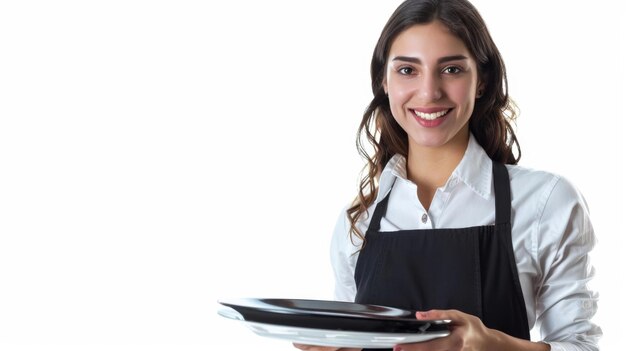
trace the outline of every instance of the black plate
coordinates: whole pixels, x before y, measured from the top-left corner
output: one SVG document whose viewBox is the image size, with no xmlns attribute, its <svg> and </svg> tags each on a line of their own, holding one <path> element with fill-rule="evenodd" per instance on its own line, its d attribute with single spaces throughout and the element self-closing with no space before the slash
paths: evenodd
<svg viewBox="0 0 626 351">
<path fill-rule="evenodd" d="M 222 300 L 218 303 L 236 310 L 242 316 L 245 321 L 287 326 L 321 329 L 373 332 L 406 333 L 425 333 L 435 331 L 448 330 L 449 320 L 436 320 L 424 321 L 415 319 L 415 312 L 391 307 L 335 301 L 295 299 L 267 299 L 245 298 L 247 299 Z"/>
</svg>

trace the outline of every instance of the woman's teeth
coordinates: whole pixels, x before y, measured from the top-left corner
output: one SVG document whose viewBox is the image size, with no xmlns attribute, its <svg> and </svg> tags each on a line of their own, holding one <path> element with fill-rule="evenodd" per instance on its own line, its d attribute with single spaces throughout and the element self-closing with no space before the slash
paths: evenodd
<svg viewBox="0 0 626 351">
<path fill-rule="evenodd" d="M 438 112 L 430 113 L 425 113 L 414 110 L 413 111 L 417 116 L 423 119 L 429 120 L 433 120 L 443 116 L 449 112 L 449 109 L 445 110 L 443 110 Z"/>
</svg>

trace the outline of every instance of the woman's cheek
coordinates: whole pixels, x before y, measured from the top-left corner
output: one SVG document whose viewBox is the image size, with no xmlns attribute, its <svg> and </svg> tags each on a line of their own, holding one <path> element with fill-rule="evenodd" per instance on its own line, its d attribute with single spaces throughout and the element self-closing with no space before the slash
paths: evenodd
<svg viewBox="0 0 626 351">
<path fill-rule="evenodd" d="M 403 106 L 407 104 L 411 99 L 414 94 L 415 89 L 409 84 L 403 83 L 405 84 L 397 84 L 390 86 L 389 95 L 390 103 L 394 111 L 396 107 L 399 111 L 403 110 Z"/>
</svg>

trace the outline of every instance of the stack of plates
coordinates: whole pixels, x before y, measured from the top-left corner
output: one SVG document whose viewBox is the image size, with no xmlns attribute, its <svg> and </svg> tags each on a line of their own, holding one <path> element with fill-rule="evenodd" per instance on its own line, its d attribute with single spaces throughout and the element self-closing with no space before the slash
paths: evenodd
<svg viewBox="0 0 626 351">
<path fill-rule="evenodd" d="M 449 335 L 449 320 L 417 320 L 413 311 L 382 306 L 333 301 L 293 299 L 248 299 L 222 300 L 218 302 L 223 306 L 218 312 L 221 316 L 243 322 L 253 331 L 262 336 L 284 339 L 293 342 L 304 344 L 324 346 L 366 348 L 391 348 L 396 344 L 421 342 Z"/>
</svg>

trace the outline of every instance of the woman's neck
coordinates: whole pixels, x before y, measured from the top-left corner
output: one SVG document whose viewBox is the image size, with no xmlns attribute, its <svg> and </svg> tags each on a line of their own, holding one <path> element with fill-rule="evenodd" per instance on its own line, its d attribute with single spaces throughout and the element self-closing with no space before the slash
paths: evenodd
<svg viewBox="0 0 626 351">
<path fill-rule="evenodd" d="M 437 189 L 445 184 L 462 159 L 466 151 L 469 139 L 469 132 L 465 135 L 460 135 L 444 145 L 437 147 L 426 147 L 417 145 L 410 141 L 409 144 L 409 153 L 407 159 L 407 173 L 408 179 L 412 181 L 417 185 L 418 191 L 418 197 L 426 210 L 429 208 L 435 193 Z"/>
</svg>

